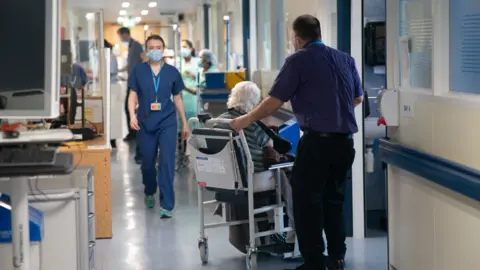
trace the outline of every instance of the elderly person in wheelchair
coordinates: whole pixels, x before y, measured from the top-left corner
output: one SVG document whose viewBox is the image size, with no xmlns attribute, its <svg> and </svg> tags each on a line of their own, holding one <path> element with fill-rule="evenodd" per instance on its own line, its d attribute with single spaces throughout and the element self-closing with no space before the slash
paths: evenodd
<svg viewBox="0 0 480 270">
<path fill-rule="evenodd" d="M 294 228 L 291 188 L 287 177 L 288 171 L 293 165 L 292 160 L 277 158 L 281 156 L 275 149 L 282 153 L 287 153 L 292 146 L 289 142 L 281 138 L 261 122 L 256 122 L 238 133 L 230 129 L 229 121 L 252 110 L 261 100 L 259 88 L 253 82 L 240 82 L 233 88 L 227 103 L 228 111 L 213 120 L 209 114 L 202 113 L 188 121 L 192 124 L 204 123 L 193 130 L 187 145 L 191 153 L 190 158 L 198 185 L 198 193 L 200 220 L 200 234 L 199 247 L 202 263 L 208 263 L 208 240 L 205 230 L 224 226 L 228 226 L 230 231 L 229 237 L 230 243 L 240 251 L 247 254 L 247 270 L 257 270 L 257 252 L 266 253 L 281 256 L 285 258 L 295 258 L 299 255 Z M 205 205 L 220 203 L 215 213 L 223 217 L 223 222 L 205 224 Z M 215 200 L 209 201 L 204 200 L 205 191 L 215 192 Z"/>
<path fill-rule="evenodd" d="M 268 135 L 256 122 L 243 130 L 245 135 L 254 165 L 254 173 L 257 174 L 268 171 L 270 155 L 276 155 L 273 146 L 273 141 Z M 227 104 L 228 111 L 218 117 L 228 119 L 233 119 L 249 112 L 255 108 L 261 100 L 261 91 L 255 83 L 248 81 L 237 83 L 231 91 Z M 282 195 L 286 205 L 286 211 L 288 218 L 288 225 L 293 229 L 295 228 L 293 214 L 291 187 L 287 177 L 288 169 L 283 169 L 280 174 L 281 179 Z M 242 239 L 247 239 L 248 227 L 242 225 L 230 228 L 230 240 L 234 246 L 244 247 Z M 272 239 L 277 242 L 282 242 L 288 244 L 295 244 L 295 231 L 291 231 L 284 234 L 273 235 Z M 237 215 L 242 216 L 241 209 L 236 209 Z M 216 212 L 218 214 L 218 207 Z"/>
</svg>

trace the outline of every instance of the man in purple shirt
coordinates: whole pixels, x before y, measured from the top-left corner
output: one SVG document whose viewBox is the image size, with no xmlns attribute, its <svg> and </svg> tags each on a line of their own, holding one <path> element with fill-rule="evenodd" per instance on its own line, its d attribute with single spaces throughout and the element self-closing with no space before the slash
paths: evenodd
<svg viewBox="0 0 480 270">
<path fill-rule="evenodd" d="M 293 111 L 304 133 L 299 143 L 292 179 L 294 215 L 299 246 L 305 263 L 296 269 L 318 270 L 329 269 L 344 269 L 344 258 L 346 250 L 343 214 L 343 204 L 345 196 L 345 182 L 355 156 L 352 135 L 358 131 L 354 111 L 355 107 L 363 103 L 363 91 L 354 60 L 351 56 L 324 45 L 321 41 L 321 32 L 319 19 L 309 15 L 304 15 L 297 18 L 293 24 L 296 52 L 287 58 L 268 96 L 250 113 L 235 119 L 231 123 L 232 129 L 239 130 L 248 126 L 254 121 L 262 119 L 272 114 L 286 102 L 291 101 Z M 323 228 L 326 232 L 329 258 L 326 263 L 323 254 L 325 247 L 322 234 Z"/>
</svg>

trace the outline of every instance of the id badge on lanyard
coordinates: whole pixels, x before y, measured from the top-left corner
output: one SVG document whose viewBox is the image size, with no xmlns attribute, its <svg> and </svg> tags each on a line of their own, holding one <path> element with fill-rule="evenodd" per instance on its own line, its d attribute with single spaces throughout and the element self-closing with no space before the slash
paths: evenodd
<svg viewBox="0 0 480 270">
<path fill-rule="evenodd" d="M 158 93 L 160 82 L 160 73 L 159 71 L 158 78 L 155 77 L 155 75 L 152 70 L 152 75 L 154 87 L 155 93 L 155 102 L 151 103 L 150 107 L 151 111 L 161 111 L 161 103 L 158 102 Z M 161 69 L 160 70 L 161 72 Z"/>
</svg>

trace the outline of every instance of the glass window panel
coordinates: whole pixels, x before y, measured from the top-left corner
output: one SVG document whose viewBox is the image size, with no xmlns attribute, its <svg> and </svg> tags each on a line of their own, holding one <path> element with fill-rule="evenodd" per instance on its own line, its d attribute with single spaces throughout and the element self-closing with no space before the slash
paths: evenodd
<svg viewBox="0 0 480 270">
<path fill-rule="evenodd" d="M 430 89 L 432 85 L 432 28 L 432 9 L 431 0 L 400 0 L 400 27 L 399 36 L 400 40 L 399 53 L 399 60 L 402 86 L 416 88 L 425 88 Z M 401 44 L 407 44 L 404 46 Z"/>
<path fill-rule="evenodd" d="M 257 38 L 258 68 L 262 70 L 270 70 L 272 65 L 271 55 L 272 57 L 271 46 L 272 35 L 271 32 L 271 0 L 263 0 L 261 1 L 257 1 Z"/>
<path fill-rule="evenodd" d="M 450 0 L 450 14 L 450 91 L 480 94 L 480 5 L 480 1 L 476 0 Z"/>
</svg>

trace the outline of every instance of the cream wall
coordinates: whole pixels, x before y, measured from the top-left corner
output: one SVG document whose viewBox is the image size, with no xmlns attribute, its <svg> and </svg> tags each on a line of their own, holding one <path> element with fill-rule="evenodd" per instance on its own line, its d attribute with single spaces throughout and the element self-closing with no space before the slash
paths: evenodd
<svg viewBox="0 0 480 270">
<path fill-rule="evenodd" d="M 402 117 L 400 120 L 400 128 L 389 128 L 389 136 L 396 141 L 416 149 L 480 170 L 480 139 L 480 127 L 477 120 L 480 119 L 480 104 L 474 101 L 464 99 L 435 96 L 428 92 L 400 91 L 400 104 L 414 104 L 414 118 Z"/>
<path fill-rule="evenodd" d="M 413 115 L 400 116 L 400 126 L 396 128 L 389 128 L 388 133 L 391 138 L 406 145 L 437 156 L 480 170 L 480 150 L 480 141 L 473 138 L 480 138 L 480 127 L 477 123 L 480 118 L 480 95 L 462 94 L 449 91 L 450 64 L 449 59 L 449 0 L 438 0 L 432 5 L 433 25 L 432 80 L 433 84 L 432 89 L 410 89 L 403 87 L 398 87 L 400 80 L 399 76 L 398 33 L 399 10 L 398 0 L 387 1 L 387 25 L 390 25 L 387 32 L 387 70 L 391 70 L 387 74 L 387 84 L 390 89 L 396 88 L 400 90 L 400 109 L 405 105 L 413 106 Z"/>
<path fill-rule="evenodd" d="M 480 127 L 477 123 L 480 118 L 480 95 L 464 94 L 449 91 L 449 77 L 450 73 L 449 66 L 449 0 L 438 0 L 432 5 L 433 21 L 432 83 L 432 89 L 414 89 L 400 88 L 400 109 L 405 105 L 413 106 L 413 115 L 400 116 L 400 126 L 396 128 L 389 128 L 388 131 L 391 138 L 406 145 L 437 156 L 480 170 L 480 150 L 480 141 L 474 138 L 480 138 Z M 398 64 L 399 59 L 397 42 L 398 38 L 396 23 L 399 15 L 397 1 L 387 2 L 387 24 L 393 25 L 387 30 L 387 70 L 392 70 L 387 75 L 387 83 L 390 89 L 399 85 Z"/>
<path fill-rule="evenodd" d="M 390 263 L 399 270 L 449 270 L 454 269 L 479 270 L 480 258 L 477 254 L 480 247 L 480 203 L 395 167 L 389 165 L 388 172 Z M 477 122 L 480 117 L 480 96 L 449 92 L 449 5 L 449 0 L 440 0 L 433 2 L 433 17 L 432 89 L 400 89 L 400 111 L 405 104 L 413 107 L 413 114 L 400 116 L 400 126 L 387 129 L 391 139 L 409 147 L 476 169 L 480 171 L 480 127 Z M 398 19 L 398 1 L 387 1 L 387 25 L 393 26 L 387 32 L 387 76 L 388 86 L 392 89 L 399 85 L 397 45 L 398 36 L 395 24 Z"/>
<path fill-rule="evenodd" d="M 389 166 L 388 188 L 389 200 L 389 248 L 390 264 L 399 270 L 478 270 L 480 263 L 478 252 L 480 245 L 480 204 L 459 194 L 395 167 Z"/>
</svg>

